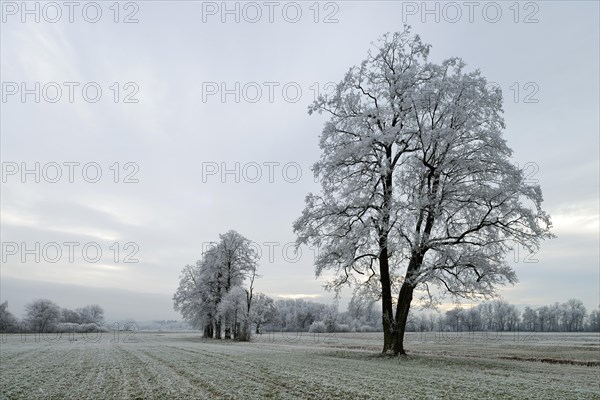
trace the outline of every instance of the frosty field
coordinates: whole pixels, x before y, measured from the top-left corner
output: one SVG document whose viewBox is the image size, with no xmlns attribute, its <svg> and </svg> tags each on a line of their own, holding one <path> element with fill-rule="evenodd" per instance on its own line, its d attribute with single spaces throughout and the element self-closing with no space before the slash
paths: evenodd
<svg viewBox="0 0 600 400">
<path fill-rule="evenodd" d="M 52 342 L 32 335 L 10 335 L 2 337 L 0 344 L 0 398 L 5 399 L 255 399 L 263 398 L 310 399 L 569 399 L 600 399 L 600 343 L 598 334 L 520 334 L 504 333 L 500 336 L 481 334 L 408 334 L 409 356 L 397 359 L 378 356 L 382 333 L 352 333 L 329 335 L 271 333 L 261 335 L 255 342 L 245 343 L 204 340 L 195 333 L 141 333 L 115 341 L 113 332 L 103 334 L 97 342 L 87 341 L 77 334 L 70 339 L 66 334 Z"/>
</svg>

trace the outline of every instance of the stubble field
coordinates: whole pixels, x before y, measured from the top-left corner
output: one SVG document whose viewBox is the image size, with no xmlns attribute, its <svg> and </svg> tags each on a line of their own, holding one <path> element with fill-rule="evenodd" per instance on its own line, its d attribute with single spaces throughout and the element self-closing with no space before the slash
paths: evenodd
<svg viewBox="0 0 600 400">
<path fill-rule="evenodd" d="M 90 333 L 86 339 L 81 334 L 42 337 L 31 335 L 5 335 L 0 342 L 0 398 L 6 399 L 323 399 L 600 399 L 600 338 L 597 333 L 559 334 L 537 333 L 469 334 L 409 333 L 407 343 L 409 356 L 397 358 L 379 356 L 382 333 L 295 334 L 272 333 L 260 335 L 251 343 L 205 340 L 195 333 L 138 333 L 129 336 L 112 332 L 98 337 Z"/>
</svg>

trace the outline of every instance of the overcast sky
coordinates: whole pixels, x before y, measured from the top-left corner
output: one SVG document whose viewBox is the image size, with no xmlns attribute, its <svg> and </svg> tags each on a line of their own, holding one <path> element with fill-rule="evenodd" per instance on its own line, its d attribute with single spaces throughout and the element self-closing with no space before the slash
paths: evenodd
<svg viewBox="0 0 600 400">
<path fill-rule="evenodd" d="M 503 89 L 507 141 L 514 151 L 514 161 L 527 166 L 532 179 L 538 179 L 558 238 L 544 243 L 539 253 L 531 256 L 524 250 L 511 258 L 521 282 L 500 292 L 505 299 L 516 304 L 542 305 L 577 297 L 590 309 L 600 305 L 599 236 L 599 2 L 482 2 L 469 8 L 462 3 L 428 3 L 425 11 L 421 2 L 325 2 L 228 3 L 229 14 L 223 11 L 221 2 L 150 1 L 122 4 L 117 14 L 112 2 L 97 2 L 101 11 L 85 2 L 71 10 L 38 4 L 39 15 L 23 13 L 21 2 L 2 2 L 1 47 L 1 156 L 2 164 L 1 231 L 2 240 L 1 297 L 18 316 L 27 302 L 45 296 L 70 309 L 95 302 L 105 307 L 107 319 L 135 318 L 139 320 L 177 318 L 171 302 L 183 266 L 200 258 L 204 244 L 218 239 L 218 234 L 233 228 L 262 247 L 258 290 L 276 298 L 302 297 L 328 303 L 334 297 L 321 288 L 323 281 L 315 279 L 311 250 L 305 248 L 300 256 L 294 255 L 292 224 L 302 211 L 305 194 L 319 189 L 309 168 L 319 157 L 318 138 L 326 116 L 309 116 L 306 109 L 317 93 L 330 90 L 328 83 L 340 81 L 348 68 L 363 61 L 373 41 L 385 32 L 402 30 L 404 21 L 431 46 L 431 61 L 457 56 Z"/>
</svg>

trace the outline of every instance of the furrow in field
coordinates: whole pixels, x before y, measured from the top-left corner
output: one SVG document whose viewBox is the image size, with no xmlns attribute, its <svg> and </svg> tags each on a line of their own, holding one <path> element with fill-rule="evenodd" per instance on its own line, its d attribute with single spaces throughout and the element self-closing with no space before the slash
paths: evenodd
<svg viewBox="0 0 600 400">
<path fill-rule="evenodd" d="M 274 358 L 271 352 L 265 357 L 261 356 L 266 353 L 260 349 L 252 349 L 253 351 L 236 355 L 235 353 L 220 353 L 225 349 L 230 351 L 240 347 L 236 342 L 230 342 L 230 346 L 218 344 L 213 348 L 212 343 L 208 344 L 203 348 L 186 348 L 185 351 L 210 357 L 217 364 L 222 363 L 224 359 L 229 359 L 228 363 L 223 363 L 223 368 L 233 371 L 234 375 L 250 382 L 260 382 L 267 385 L 270 390 L 276 389 L 295 398 L 313 398 L 320 393 L 330 398 L 365 398 L 364 394 L 361 394 L 362 388 L 352 388 L 356 383 L 364 380 L 358 369 L 357 376 L 347 373 L 353 369 L 340 368 L 340 364 L 346 361 L 341 359 L 323 358 L 313 352 L 299 351 L 295 348 L 289 349 L 285 352 L 278 348 L 279 357 Z"/>
<path fill-rule="evenodd" d="M 478 348 L 482 343 L 463 343 L 454 345 L 421 344 L 407 357 L 379 357 L 376 351 L 363 351 L 373 342 L 365 335 L 350 335 L 338 344 L 313 342 L 305 338 L 297 343 L 281 342 L 243 343 L 232 341 L 199 341 L 195 335 L 140 334 L 138 343 L 87 343 L 83 341 L 51 343 L 42 342 L 2 343 L 0 354 L 0 397 L 14 400 L 29 399 L 249 399 L 276 398 L 281 399 L 407 399 L 460 398 L 467 400 L 486 398 L 521 399 L 600 399 L 600 391 L 598 387 L 598 367 L 525 361 L 499 358 L 517 353 L 534 358 L 546 356 L 543 349 L 554 344 L 562 355 L 571 347 L 581 348 L 592 340 L 575 338 L 561 343 L 558 336 L 547 337 L 543 345 L 524 343 L 506 345 L 486 344 L 479 355 Z M 507 354 L 504 349 L 515 350 Z"/>
<path fill-rule="evenodd" d="M 241 394 L 235 395 L 238 389 L 244 389 L 239 387 L 241 381 L 237 375 L 234 365 L 226 360 L 215 359 L 205 354 L 196 353 L 192 354 L 182 349 L 169 347 L 161 348 L 145 349 L 141 350 L 147 357 L 152 359 L 156 362 L 166 366 L 179 375 L 184 377 L 199 389 L 208 393 L 210 398 L 236 398 Z M 257 389 L 253 382 L 244 382 L 246 389 L 250 391 Z"/>
<path fill-rule="evenodd" d="M 131 362 L 138 365 L 143 365 L 147 373 L 146 380 L 153 383 L 156 387 L 151 392 L 147 393 L 148 398 L 161 398 L 160 396 L 164 394 L 166 398 L 208 398 L 215 394 L 215 393 L 200 386 L 195 382 L 169 365 L 148 354 L 160 351 L 160 346 L 153 346 L 151 351 L 146 351 L 143 346 L 133 345 L 123 345 L 120 350 L 127 352 L 132 360 Z"/>
</svg>

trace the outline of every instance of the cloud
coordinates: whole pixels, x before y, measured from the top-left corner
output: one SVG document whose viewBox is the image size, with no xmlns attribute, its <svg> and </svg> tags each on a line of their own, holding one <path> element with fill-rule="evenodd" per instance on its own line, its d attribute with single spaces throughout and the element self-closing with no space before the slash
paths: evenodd
<svg viewBox="0 0 600 400">
<path fill-rule="evenodd" d="M 597 237 L 600 233 L 600 216 L 598 204 L 580 203 L 575 202 L 571 204 L 555 208 L 551 215 L 554 231 L 558 235 L 564 234 L 573 235 L 591 235 Z"/>
<path fill-rule="evenodd" d="M 96 241 L 107 247 L 114 241 L 139 243 L 139 263 L 125 266 L 111 261 L 112 252 L 105 247 L 105 257 L 97 263 L 11 263 L 2 266 L 2 279 L 28 278 L 18 286 L 32 295 L 48 286 L 71 283 L 111 296 L 110 287 L 130 290 L 117 311 L 130 315 L 148 315 L 144 292 L 165 293 L 148 303 L 158 310 L 172 307 L 169 294 L 176 290 L 181 267 L 200 258 L 203 242 L 212 241 L 228 229 L 236 229 L 255 242 L 293 242 L 291 224 L 301 213 L 305 194 L 318 189 L 306 167 L 301 182 L 261 183 L 202 181 L 202 163 L 295 162 L 307 167 L 320 158 L 318 140 L 326 115 L 308 117 L 305 109 L 327 82 L 339 81 L 350 66 L 361 62 L 373 41 L 384 32 L 400 29 L 401 2 L 340 4 L 339 24 L 313 24 L 308 8 L 303 23 L 222 24 L 217 16 L 208 24 L 197 23 L 202 8 L 198 2 L 149 2 L 144 5 L 140 24 L 47 24 L 2 24 L 2 81 L 95 81 L 102 85 L 105 95 L 99 103 L 22 103 L 18 100 L 2 104 L 2 161 L 101 163 L 104 174 L 101 183 L 50 184 L 13 181 L 2 185 L 1 223 L 3 241 Z M 515 302 L 521 297 L 546 300 L 560 296 L 585 296 L 591 303 L 598 290 L 597 278 L 599 217 L 598 202 L 598 42 L 597 11 L 555 3 L 544 6 L 544 22 L 533 30 L 522 24 L 514 24 L 508 12 L 500 23 L 419 24 L 420 18 L 414 15 L 415 32 L 432 45 L 432 57 L 437 61 L 449 56 L 462 56 L 472 68 L 480 68 L 491 81 L 502 82 L 505 99 L 506 139 L 522 162 L 538 162 L 539 178 L 558 238 L 542 245 L 537 266 L 518 266 L 522 291 L 506 291 Z M 334 295 L 320 290 L 325 279 L 314 279 L 313 255 L 307 250 L 298 263 L 284 261 L 279 246 L 274 263 L 262 261 L 257 290 L 277 297 L 328 300 Z M 202 82 L 224 82 L 229 88 L 251 82 L 300 83 L 304 94 L 298 103 L 284 102 L 279 90 L 274 101 L 262 100 L 256 103 L 227 101 L 202 102 Z M 139 184 L 113 183 L 110 165 L 135 161 L 139 167 Z M 137 82 L 139 103 L 114 103 L 109 85 Z M 538 105 L 522 102 L 527 81 L 539 84 Z M 569 57 L 556 58 L 556 48 L 570 48 Z M 515 88 L 521 88 L 520 101 L 514 102 Z M 66 299 L 65 304 L 80 304 L 79 298 Z M 345 302 L 353 291 L 343 291 Z M 72 296 L 86 292 L 66 290 Z M 58 291 L 48 291 L 49 295 L 63 296 Z M 20 294 L 11 290 L 7 299 Z M 141 300 L 131 300 L 138 291 Z"/>
<path fill-rule="evenodd" d="M 8 301 L 9 310 L 18 316 L 23 316 L 25 304 L 39 298 L 49 298 L 62 307 L 73 309 L 90 304 L 98 304 L 104 308 L 106 320 L 132 319 L 145 320 L 179 319 L 179 315 L 173 310 L 172 295 L 113 288 L 99 288 L 76 284 L 52 283 L 46 281 L 26 280 L 3 276 L 0 283 L 1 302 Z"/>
</svg>

